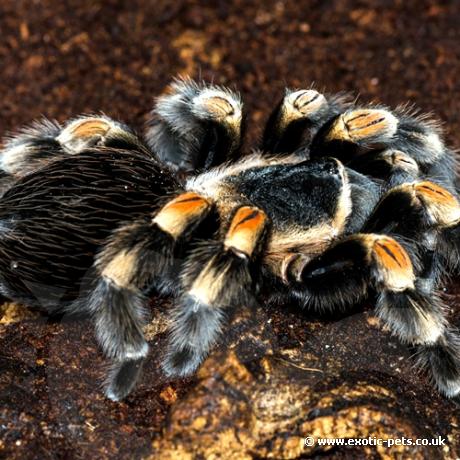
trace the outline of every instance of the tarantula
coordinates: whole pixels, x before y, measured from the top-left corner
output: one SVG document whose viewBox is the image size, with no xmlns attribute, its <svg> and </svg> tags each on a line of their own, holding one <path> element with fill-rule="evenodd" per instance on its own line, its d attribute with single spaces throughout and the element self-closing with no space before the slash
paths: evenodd
<svg viewBox="0 0 460 460">
<path fill-rule="evenodd" d="M 103 116 L 83 116 L 62 125 L 44 120 L 6 140 L 1 158 L 5 191 L 0 202 L 0 252 L 3 262 L 0 272 L 0 292 L 9 299 L 43 308 L 49 313 L 84 313 L 93 317 L 98 341 L 106 355 L 113 360 L 105 394 L 113 400 L 122 399 L 133 389 L 149 349 L 143 334 L 146 300 L 151 288 L 176 297 L 171 314 L 169 345 L 162 367 L 168 376 L 185 376 L 194 372 L 216 341 L 234 310 L 252 305 L 263 290 L 275 301 L 297 303 L 301 308 L 322 311 L 345 310 L 374 294 L 377 315 L 402 341 L 416 348 L 419 365 L 428 369 L 439 392 L 453 399 L 460 394 L 460 339 L 447 321 L 445 308 L 437 292 L 444 273 L 458 270 L 460 206 L 457 197 L 454 155 L 444 144 L 435 122 L 401 107 L 394 110 L 378 105 L 361 106 L 340 95 L 324 95 L 313 89 L 287 91 L 267 121 L 260 152 L 241 156 L 245 119 L 241 97 L 228 89 L 179 79 L 156 102 L 144 141 L 126 126 Z"/>
</svg>

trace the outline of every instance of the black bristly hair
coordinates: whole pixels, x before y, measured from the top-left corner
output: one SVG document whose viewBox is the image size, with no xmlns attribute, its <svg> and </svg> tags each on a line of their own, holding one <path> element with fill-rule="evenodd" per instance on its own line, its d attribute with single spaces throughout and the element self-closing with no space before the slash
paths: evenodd
<svg viewBox="0 0 460 460">
<path fill-rule="evenodd" d="M 202 83 L 197 83 L 189 79 L 177 79 L 170 85 L 169 93 L 158 98 L 146 131 L 146 137 L 147 143 L 161 161 L 169 165 L 172 169 L 188 173 L 205 169 L 239 158 L 244 134 L 245 116 L 243 110 L 243 105 L 239 94 L 224 87 Z"/>
</svg>

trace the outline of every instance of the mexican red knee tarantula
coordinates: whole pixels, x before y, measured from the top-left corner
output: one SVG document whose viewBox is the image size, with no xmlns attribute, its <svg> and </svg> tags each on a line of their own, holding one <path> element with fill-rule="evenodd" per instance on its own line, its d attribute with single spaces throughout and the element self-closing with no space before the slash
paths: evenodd
<svg viewBox="0 0 460 460">
<path fill-rule="evenodd" d="M 0 292 L 8 298 L 46 309 L 50 313 L 87 313 L 94 319 L 98 341 L 113 363 L 105 394 L 114 401 L 125 397 L 134 386 L 149 348 L 143 334 L 146 297 L 151 288 L 176 296 L 176 307 L 172 310 L 169 346 L 162 367 L 169 376 L 184 376 L 194 372 L 218 338 L 233 310 L 253 304 L 262 289 L 278 301 L 296 303 L 302 308 L 323 311 L 345 310 L 373 294 L 378 317 L 403 341 L 416 348 L 419 364 L 428 369 L 439 392 L 454 399 L 460 395 L 460 338 L 447 321 L 445 309 L 437 293 L 444 272 L 458 270 L 460 206 L 457 198 L 454 155 L 444 144 L 436 124 L 405 109 L 391 110 L 379 105 L 359 106 L 341 96 L 323 95 L 313 89 L 287 91 L 267 122 L 260 152 L 241 157 L 244 122 L 243 103 L 233 91 L 186 80 L 173 83 L 168 93 L 158 98 L 146 135 L 146 144 L 131 129 L 104 116 L 80 117 L 64 125 L 43 121 L 7 140 L 1 159 L 5 192 L 0 200 L 0 252 L 3 262 L 0 274 Z"/>
</svg>

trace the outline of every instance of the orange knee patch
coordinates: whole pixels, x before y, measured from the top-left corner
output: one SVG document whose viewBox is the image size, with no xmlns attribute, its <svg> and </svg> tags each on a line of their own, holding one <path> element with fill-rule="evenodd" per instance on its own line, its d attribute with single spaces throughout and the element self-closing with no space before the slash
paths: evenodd
<svg viewBox="0 0 460 460">
<path fill-rule="evenodd" d="M 224 243 L 226 247 L 230 247 L 249 256 L 252 254 L 264 231 L 267 222 L 267 218 L 264 212 L 259 209 L 254 207 L 246 206 L 239 208 L 232 220 L 230 227 L 226 235 Z"/>
<path fill-rule="evenodd" d="M 414 172 L 418 172 L 418 165 L 416 161 L 412 158 L 403 152 L 395 150 L 396 151 L 391 151 L 387 153 L 387 155 L 383 157 L 388 159 L 386 160 L 394 166 L 401 168 L 405 170 Z"/>
<path fill-rule="evenodd" d="M 87 119 L 84 119 L 75 123 L 69 126 L 69 131 L 71 136 L 85 138 L 91 137 L 99 135 L 103 136 L 112 128 L 111 124 L 106 120 L 99 118 L 91 118 Z"/>
<path fill-rule="evenodd" d="M 458 201 L 452 194 L 442 187 L 434 183 L 427 181 L 416 183 L 414 187 L 417 197 L 423 201 L 436 222 L 444 226 L 448 226 L 457 223 L 460 219 L 460 206 Z"/>
<path fill-rule="evenodd" d="M 431 200 L 446 203 L 456 203 L 456 201 L 452 194 L 440 186 L 434 183 L 428 181 L 424 181 L 416 184 L 415 186 L 415 190 L 425 196 L 430 198 Z"/>
<path fill-rule="evenodd" d="M 411 262 L 406 252 L 396 241 L 391 238 L 381 237 L 374 242 L 373 249 L 381 262 L 387 269 L 407 269 L 411 267 Z"/>
<path fill-rule="evenodd" d="M 401 290 L 412 287 L 415 279 L 412 263 L 407 253 L 401 245 L 392 238 L 384 236 L 378 236 L 373 240 L 372 252 L 385 285 L 392 290 Z"/>
<path fill-rule="evenodd" d="M 219 96 L 214 96 L 209 98 L 202 101 L 202 105 L 206 108 L 208 112 L 214 115 L 217 119 L 222 119 L 228 116 L 232 116 L 235 111 L 233 106 L 228 100 L 223 97 Z"/>
<path fill-rule="evenodd" d="M 282 117 L 283 122 L 287 124 L 298 119 L 304 118 L 318 111 L 322 107 L 327 104 L 326 98 L 320 93 L 315 90 L 301 90 L 288 94 L 285 98 L 283 105 Z"/>
<path fill-rule="evenodd" d="M 326 137 L 326 140 L 341 140 L 355 142 L 370 140 L 377 137 L 390 139 L 396 133 L 398 122 L 397 118 L 391 113 L 385 110 L 377 109 L 361 109 L 348 112 L 337 118 Z"/>
<path fill-rule="evenodd" d="M 205 111 L 211 117 L 220 122 L 225 124 L 235 132 L 239 131 L 242 118 L 242 107 L 240 101 L 234 99 L 229 95 L 222 91 L 210 90 L 204 90 L 201 94 L 194 98 L 193 102 L 195 107 Z"/>
<path fill-rule="evenodd" d="M 153 219 L 153 222 L 157 224 L 161 229 L 176 238 L 182 233 L 189 224 L 209 211 L 211 206 L 210 202 L 195 192 L 186 192 L 173 199 L 164 206 Z"/>
</svg>

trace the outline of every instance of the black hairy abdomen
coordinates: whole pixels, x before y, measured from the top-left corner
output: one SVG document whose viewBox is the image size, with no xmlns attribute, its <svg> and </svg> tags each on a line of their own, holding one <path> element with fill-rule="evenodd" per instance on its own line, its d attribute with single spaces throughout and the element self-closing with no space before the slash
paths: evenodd
<svg viewBox="0 0 460 460">
<path fill-rule="evenodd" d="M 7 191 L 0 201 L 0 255 L 3 266 L 0 287 L 4 296 L 53 311 L 64 304 L 77 298 L 85 288 L 85 280 L 94 261 L 94 257 L 112 231 L 121 225 L 137 218 L 148 219 L 157 206 L 159 199 L 179 187 L 173 177 L 152 159 L 144 155 L 131 152 L 97 148 L 79 155 L 54 162 L 24 178 Z"/>
</svg>

